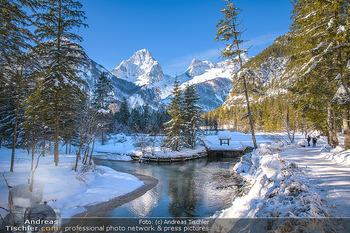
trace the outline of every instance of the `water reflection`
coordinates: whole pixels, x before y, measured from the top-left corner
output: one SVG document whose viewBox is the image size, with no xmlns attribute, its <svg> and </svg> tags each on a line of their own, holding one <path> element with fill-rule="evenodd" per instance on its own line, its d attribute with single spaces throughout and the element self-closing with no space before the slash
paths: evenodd
<svg viewBox="0 0 350 233">
<path fill-rule="evenodd" d="M 195 216 L 195 208 L 197 204 L 197 200 L 198 196 L 196 194 L 195 170 L 189 169 L 188 171 L 180 173 L 183 175 L 180 175 L 173 177 L 169 180 L 169 184 L 170 188 L 169 191 L 169 195 L 172 200 L 168 208 L 169 214 L 173 217 L 190 217 Z M 183 174 L 186 174 L 185 178 Z"/>
<path fill-rule="evenodd" d="M 205 159 L 197 160 L 184 163 L 162 164 L 147 164 L 119 162 L 101 161 L 100 164 L 108 166 L 118 171 L 133 172 L 154 177 L 159 180 L 159 184 L 154 188 L 141 197 L 118 208 L 107 214 L 108 217 L 203 217 L 212 215 L 217 211 L 229 207 L 241 181 L 234 178 L 232 168 L 239 159 L 225 158 L 221 158 L 220 161 L 213 159 L 209 160 Z"/>
</svg>

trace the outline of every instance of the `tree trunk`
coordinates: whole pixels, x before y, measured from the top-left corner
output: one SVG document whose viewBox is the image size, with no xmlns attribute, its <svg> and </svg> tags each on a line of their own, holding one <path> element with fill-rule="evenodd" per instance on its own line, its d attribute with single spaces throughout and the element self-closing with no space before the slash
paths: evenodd
<svg viewBox="0 0 350 233">
<path fill-rule="evenodd" d="M 294 135 L 292 135 L 290 125 L 290 123 L 289 112 L 287 108 L 286 113 L 286 121 L 285 125 L 287 132 L 288 137 L 292 144 L 293 142 L 294 144 Z"/>
<path fill-rule="evenodd" d="M 46 147 L 45 149 L 46 145 L 46 139 L 44 135 L 43 139 L 42 152 L 42 156 L 45 157 L 45 153 Z"/>
<path fill-rule="evenodd" d="M 82 160 L 82 162 L 85 166 L 87 163 L 89 152 L 89 145 L 88 143 L 84 152 L 84 156 Z"/>
<path fill-rule="evenodd" d="M 58 166 L 59 158 L 59 131 L 58 133 L 59 129 L 59 126 L 58 113 L 56 113 L 55 121 L 55 125 L 54 140 L 54 158 L 55 166 Z"/>
<path fill-rule="evenodd" d="M 15 152 L 17 140 L 17 131 L 18 121 L 19 113 L 20 103 L 20 99 L 21 87 L 19 87 L 17 95 L 16 112 L 14 128 L 13 139 L 12 151 L 11 162 L 10 172 L 13 172 L 14 170 L 14 166 Z"/>
<path fill-rule="evenodd" d="M 346 109 L 343 114 L 343 121 L 344 139 L 344 144 L 345 150 L 349 150 L 350 148 L 350 129 L 349 125 L 350 115 L 349 109 Z M 348 2 L 347 0 L 346 9 L 347 16 L 349 16 L 350 4 L 349 0 Z M 346 17 L 346 24 L 348 28 L 350 24 L 349 20 L 349 17 Z M 347 51 L 346 60 L 349 61 L 350 55 L 349 51 L 348 53 Z M 347 40 L 348 44 L 350 42 L 350 38 L 348 37 L 347 36 Z M 345 83 L 347 87 L 348 87 L 348 83 Z M 346 94 L 349 96 L 349 93 Z"/>
<path fill-rule="evenodd" d="M 95 142 L 96 136 L 95 134 L 94 136 L 93 143 L 90 156 L 89 161 L 89 165 L 92 165 L 92 156 L 94 149 Z"/>
<path fill-rule="evenodd" d="M 244 90 L 246 101 L 246 102 L 248 113 L 250 127 L 251 129 L 252 139 L 254 146 L 255 150 L 257 148 L 257 144 L 255 134 L 254 127 L 254 123 L 252 117 L 250 106 L 250 103 L 248 93 L 246 80 L 244 77 L 244 89 L 246 90 Z"/>
<path fill-rule="evenodd" d="M 308 125 L 307 121 L 304 125 L 304 120 L 303 118 L 302 123 L 305 127 L 305 138 L 307 138 L 308 134 Z"/>
<path fill-rule="evenodd" d="M 349 125 L 350 118 L 350 114 L 349 110 L 345 110 L 343 114 L 343 121 L 344 137 L 344 144 L 345 150 L 349 150 L 350 148 L 350 123 Z"/>
<path fill-rule="evenodd" d="M 77 172 L 78 165 L 80 154 L 80 149 L 81 151 L 80 147 L 79 150 L 76 155 L 76 159 L 74 171 Z"/>
<path fill-rule="evenodd" d="M 78 151 L 76 155 L 76 160 L 75 167 L 74 171 L 75 169 L 75 172 L 77 172 L 78 164 L 81 154 L 81 152 L 83 145 L 83 126 L 81 126 L 80 133 L 79 147 Z"/>
<path fill-rule="evenodd" d="M 91 141 L 93 140 L 93 130 L 91 126 L 93 125 L 93 120 L 90 119 L 90 124 L 88 125 L 90 125 L 87 132 L 86 133 L 88 139 L 85 140 L 87 140 L 86 144 L 86 148 L 84 154 L 83 160 L 82 163 L 86 165 L 87 163 L 87 162 L 89 155 Z"/>
<path fill-rule="evenodd" d="M 250 103 L 248 93 L 248 88 L 247 84 L 246 77 L 243 77 L 243 80 L 244 90 L 246 102 L 248 114 L 250 127 L 251 129 L 252 139 L 254 146 L 255 150 L 257 148 L 257 144 L 254 129 L 254 124 L 250 107 Z M 236 45 L 237 51 L 239 51 L 240 51 L 239 45 L 239 40 L 237 34 L 235 34 L 234 37 L 234 44 Z M 238 59 L 240 65 L 240 69 L 244 68 L 243 67 L 243 64 L 241 56 L 241 54 L 242 53 L 238 52 Z M 232 25 L 235 32 L 236 30 L 236 25 L 234 20 L 236 16 L 232 16 L 231 21 L 232 19 Z"/>
<path fill-rule="evenodd" d="M 337 137 L 337 133 L 335 121 L 335 115 L 334 111 L 330 105 L 328 108 L 327 118 L 328 136 L 328 144 L 333 148 L 334 148 L 339 145 L 339 142 Z"/>
<path fill-rule="evenodd" d="M 104 145 L 104 137 L 103 128 L 101 128 L 101 136 L 102 140 L 101 144 Z"/>
<path fill-rule="evenodd" d="M 36 142 L 35 140 L 33 141 L 32 150 L 31 166 L 31 176 L 30 185 L 30 189 L 31 193 L 33 191 L 34 177 L 34 162 L 35 154 Z"/>
<path fill-rule="evenodd" d="M 55 116 L 54 125 L 55 123 L 54 130 L 54 158 L 55 166 L 58 166 L 59 158 L 59 113 L 58 106 L 57 106 L 59 101 L 58 98 L 58 92 L 56 89 L 55 96 L 55 102 L 56 100 L 55 107 Z M 59 6 L 58 7 L 59 12 L 58 21 L 58 33 L 56 39 L 57 37 L 57 50 L 58 52 L 62 51 L 60 50 L 61 46 L 60 47 L 61 41 L 61 36 L 62 32 L 61 28 L 62 18 L 61 12 L 62 14 L 62 1 L 60 0 L 58 2 Z"/>
<path fill-rule="evenodd" d="M 35 152 L 36 143 L 37 142 L 33 141 L 32 148 L 32 153 L 31 168 L 31 172 L 33 170 L 33 166 L 34 162 Z"/>
</svg>

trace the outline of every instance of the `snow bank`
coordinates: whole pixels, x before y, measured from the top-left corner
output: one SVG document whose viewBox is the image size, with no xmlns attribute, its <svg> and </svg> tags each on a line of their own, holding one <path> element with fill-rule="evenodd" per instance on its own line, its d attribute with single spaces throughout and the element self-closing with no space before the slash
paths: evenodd
<svg viewBox="0 0 350 233">
<path fill-rule="evenodd" d="M 46 202 L 52 207 L 61 211 L 61 217 L 70 217 L 81 212 L 85 211 L 84 205 L 92 205 L 109 200 L 132 191 L 143 185 L 141 181 L 132 175 L 118 172 L 110 168 L 103 166 L 84 166 L 79 163 L 79 172 L 74 172 L 75 155 L 60 155 L 60 161 L 58 166 L 54 166 L 52 153 L 40 158 L 39 166 L 35 173 L 35 186 L 42 186 L 43 197 L 41 202 Z M 11 154 L 11 150 L 7 149 L 0 149 L 0 170 L 6 178 L 11 187 L 22 184 L 27 184 L 30 179 L 31 158 L 26 151 L 20 150 L 16 150 L 15 165 L 14 172 L 9 172 Z M 0 183 L 0 206 L 9 209 L 8 204 L 8 195 L 6 183 L 1 176 Z M 0 208 L 0 213 L 3 217 L 8 213 Z"/>
<path fill-rule="evenodd" d="M 298 168 L 295 164 L 282 159 L 278 153 L 282 148 L 287 149 L 298 145 L 285 146 L 282 141 L 271 145 L 263 144 L 255 151 L 242 157 L 240 162 L 234 166 L 234 170 L 246 180 L 244 195 L 235 198 L 230 208 L 216 213 L 214 217 L 218 217 L 218 224 L 220 224 L 220 218 L 265 218 L 276 217 L 281 218 L 285 217 L 292 218 L 311 218 L 328 217 L 331 212 L 322 205 L 322 199 L 304 177 L 302 170 Z M 234 224 L 227 226 L 215 226 L 224 230 L 217 232 L 227 232 L 234 227 Z"/>
<path fill-rule="evenodd" d="M 321 150 L 321 155 L 322 155 L 328 159 L 329 159 L 337 163 L 342 165 L 349 166 L 350 164 L 350 150 L 345 151 L 343 147 L 337 146 L 336 148 L 332 149 L 328 146 L 330 145 L 325 145 Z"/>
<path fill-rule="evenodd" d="M 98 154 L 103 154 L 107 153 L 112 154 L 117 154 L 124 155 L 128 153 L 130 151 L 135 150 L 135 139 L 131 136 L 127 136 L 123 134 L 115 134 L 117 135 L 112 135 L 112 136 L 109 140 L 105 142 L 105 145 L 101 145 L 100 141 L 96 142 L 95 149 L 94 151 Z"/>
</svg>

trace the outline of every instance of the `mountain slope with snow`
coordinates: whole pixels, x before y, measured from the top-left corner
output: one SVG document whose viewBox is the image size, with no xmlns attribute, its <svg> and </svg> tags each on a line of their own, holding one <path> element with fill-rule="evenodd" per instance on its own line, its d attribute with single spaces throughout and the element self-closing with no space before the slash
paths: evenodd
<svg viewBox="0 0 350 233">
<path fill-rule="evenodd" d="M 153 109 L 157 109 L 165 106 L 172 91 L 175 78 L 165 74 L 164 73 L 160 64 L 152 55 L 149 51 L 143 49 L 136 52 L 127 60 L 122 61 L 116 68 L 109 72 L 102 66 L 90 59 L 87 66 L 84 67 L 85 79 L 88 83 L 91 91 L 93 87 L 97 82 L 102 73 L 106 73 L 110 80 L 114 88 L 114 95 L 117 105 L 125 98 L 131 108 L 136 108 L 141 106 L 148 105 Z M 239 70 L 239 66 L 237 60 L 228 60 L 215 64 L 209 61 L 202 61 L 194 58 L 187 70 L 182 74 L 176 77 L 180 82 L 182 90 L 188 85 L 194 85 L 196 88 L 200 97 L 199 104 L 205 112 L 212 110 L 223 104 L 231 88 L 232 75 Z M 243 62 L 245 63 L 249 60 L 247 56 L 243 56 Z"/>
<path fill-rule="evenodd" d="M 210 111 L 217 108 L 223 104 L 230 90 L 231 90 L 232 82 L 229 78 L 216 78 L 207 81 L 196 84 L 194 84 L 200 98 L 198 102 L 198 105 L 202 107 L 203 111 Z"/>
<path fill-rule="evenodd" d="M 118 105 L 122 102 L 124 98 L 128 101 L 130 107 L 134 108 L 148 104 L 152 108 L 157 109 L 163 105 L 161 100 L 170 94 L 170 88 L 172 84 L 172 77 L 163 74 L 162 68 L 156 60 L 152 57 L 151 53 L 145 50 L 140 50 L 133 55 L 128 61 L 124 61 L 115 69 L 110 72 L 101 65 L 89 58 L 86 65 L 82 68 L 84 80 L 88 83 L 88 90 L 91 94 L 95 85 L 98 81 L 100 76 L 105 72 L 113 87 L 114 98 L 117 105 Z M 127 70 L 124 73 L 123 70 Z"/>
<path fill-rule="evenodd" d="M 113 87 L 113 90 L 114 98 L 116 102 L 120 102 L 124 99 L 122 98 L 127 98 L 140 88 L 136 85 L 135 84 L 122 79 L 117 78 L 114 76 L 106 69 L 101 65 L 97 63 L 90 58 L 88 58 L 86 65 L 82 67 L 83 75 L 83 79 L 87 82 L 88 86 L 88 91 L 91 95 L 93 91 L 94 87 L 98 82 L 99 79 L 103 73 L 105 73 L 110 81 Z"/>
<path fill-rule="evenodd" d="M 244 68 L 252 70 L 256 76 L 253 80 L 250 80 L 254 86 L 258 88 L 263 90 L 265 94 L 258 98 L 266 98 L 272 95 L 280 93 L 285 92 L 288 85 L 284 79 L 283 81 L 283 76 L 286 71 L 290 59 L 287 53 L 288 48 L 289 44 L 289 35 L 287 34 L 276 39 L 274 43 L 263 51 L 263 52 L 252 58 L 245 64 Z M 227 98 L 224 104 L 226 106 L 231 106 L 238 102 L 239 103 L 245 102 L 245 97 L 241 94 L 233 94 Z"/>
<path fill-rule="evenodd" d="M 185 72 L 188 76 L 192 77 L 200 75 L 206 72 L 206 70 L 208 70 L 216 67 L 214 64 L 209 61 L 202 61 L 197 59 L 193 59 L 190 66 L 189 67 Z"/>
<path fill-rule="evenodd" d="M 182 84 L 180 87 L 184 90 L 187 85 L 189 86 L 194 85 L 196 88 L 200 97 L 198 104 L 202 107 L 204 111 L 209 111 L 213 110 L 217 108 L 223 104 L 230 91 L 232 87 L 232 77 L 239 69 L 239 65 L 237 59 L 230 60 L 226 60 L 216 64 L 214 64 L 209 61 L 202 61 L 194 59 L 188 69 L 181 75 L 178 78 Z M 244 64 L 250 60 L 247 55 L 242 56 L 243 64 Z"/>
</svg>

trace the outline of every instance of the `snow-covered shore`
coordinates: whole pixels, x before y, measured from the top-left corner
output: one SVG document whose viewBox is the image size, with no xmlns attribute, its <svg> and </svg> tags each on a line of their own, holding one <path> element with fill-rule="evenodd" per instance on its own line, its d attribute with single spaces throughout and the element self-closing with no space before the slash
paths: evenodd
<svg viewBox="0 0 350 233">
<path fill-rule="evenodd" d="M 293 153 L 301 147 L 297 144 L 287 145 L 281 142 L 269 145 L 263 144 L 255 151 L 242 157 L 240 162 L 233 169 L 244 178 L 246 182 L 244 192 L 241 196 L 235 198 L 230 208 L 218 212 L 213 216 L 218 219 L 212 228 L 217 232 L 227 232 L 233 229 L 237 223 L 236 221 L 219 221 L 223 219 L 262 218 L 289 218 L 306 219 L 315 218 L 320 219 L 330 217 L 334 217 L 330 208 L 335 208 L 334 206 L 330 206 L 325 195 L 319 192 L 319 187 L 315 187 L 316 183 L 310 182 L 310 177 L 307 177 L 307 171 L 298 167 L 296 163 L 288 161 L 284 156 L 280 156 L 282 151 L 292 151 L 289 153 Z M 313 148 L 321 156 L 330 160 L 330 169 L 334 161 L 342 164 L 348 165 L 349 151 L 345 151 L 339 147 L 331 150 L 323 143 L 317 148 Z M 301 228 L 309 230 L 319 230 L 323 228 L 323 224 L 306 226 L 300 226 L 300 222 L 296 222 L 294 227 L 290 225 L 293 230 Z M 246 224 L 247 229 L 254 229 L 255 224 Z"/>
<path fill-rule="evenodd" d="M 231 208 L 224 210 L 220 213 L 217 213 L 218 217 L 229 218 L 262 217 L 325 217 L 329 216 L 329 211 L 323 207 L 321 198 L 305 178 L 302 170 L 297 167 L 297 165 L 281 158 L 278 154 L 282 147 L 286 149 L 297 146 L 296 145 L 286 146 L 285 147 L 282 142 L 270 145 L 262 144 L 259 149 L 250 154 L 246 154 L 234 168 L 246 181 L 250 192 L 235 199 Z"/>
<path fill-rule="evenodd" d="M 134 148 L 133 150 L 129 150 L 127 154 L 136 159 L 147 161 L 162 162 L 179 161 L 183 161 L 205 157 L 207 150 L 218 150 L 222 151 L 243 150 L 249 147 L 253 147 L 253 144 L 251 140 L 251 135 L 237 132 L 227 131 L 218 131 L 217 134 L 205 135 L 200 139 L 202 139 L 195 148 L 183 148 L 179 151 L 172 151 L 168 148 L 163 147 L 165 136 L 146 136 L 142 139 L 144 144 L 152 145 L 144 148 Z M 270 139 L 264 135 L 257 135 L 256 138 L 259 143 L 271 143 L 271 139 Z M 222 144 L 221 146 L 219 139 L 221 137 L 230 138 L 229 144 Z"/>
<path fill-rule="evenodd" d="M 48 154 L 44 157 L 41 157 L 38 168 L 35 173 L 35 180 L 34 185 L 43 190 L 43 198 L 42 202 L 45 202 L 53 208 L 61 211 L 61 217 L 70 217 L 74 215 L 85 211 L 84 206 L 88 206 L 107 201 L 133 191 L 143 185 L 141 181 L 132 175 L 118 172 L 108 167 L 102 166 L 84 166 L 80 164 L 78 172 L 74 172 L 75 155 L 60 155 L 60 159 L 59 166 L 54 166 L 52 154 Z M 10 166 L 11 150 L 3 148 L 0 151 L 0 171 L 6 178 L 11 187 L 22 184 L 28 184 L 30 179 L 31 157 L 25 150 L 17 150 L 16 152 L 14 172 L 9 172 Z M 1 176 L 0 183 L 0 206 L 9 210 L 8 201 L 8 190 L 4 180 Z M 3 217 L 8 213 L 4 210 L 0 208 L 0 213 Z"/>
</svg>

